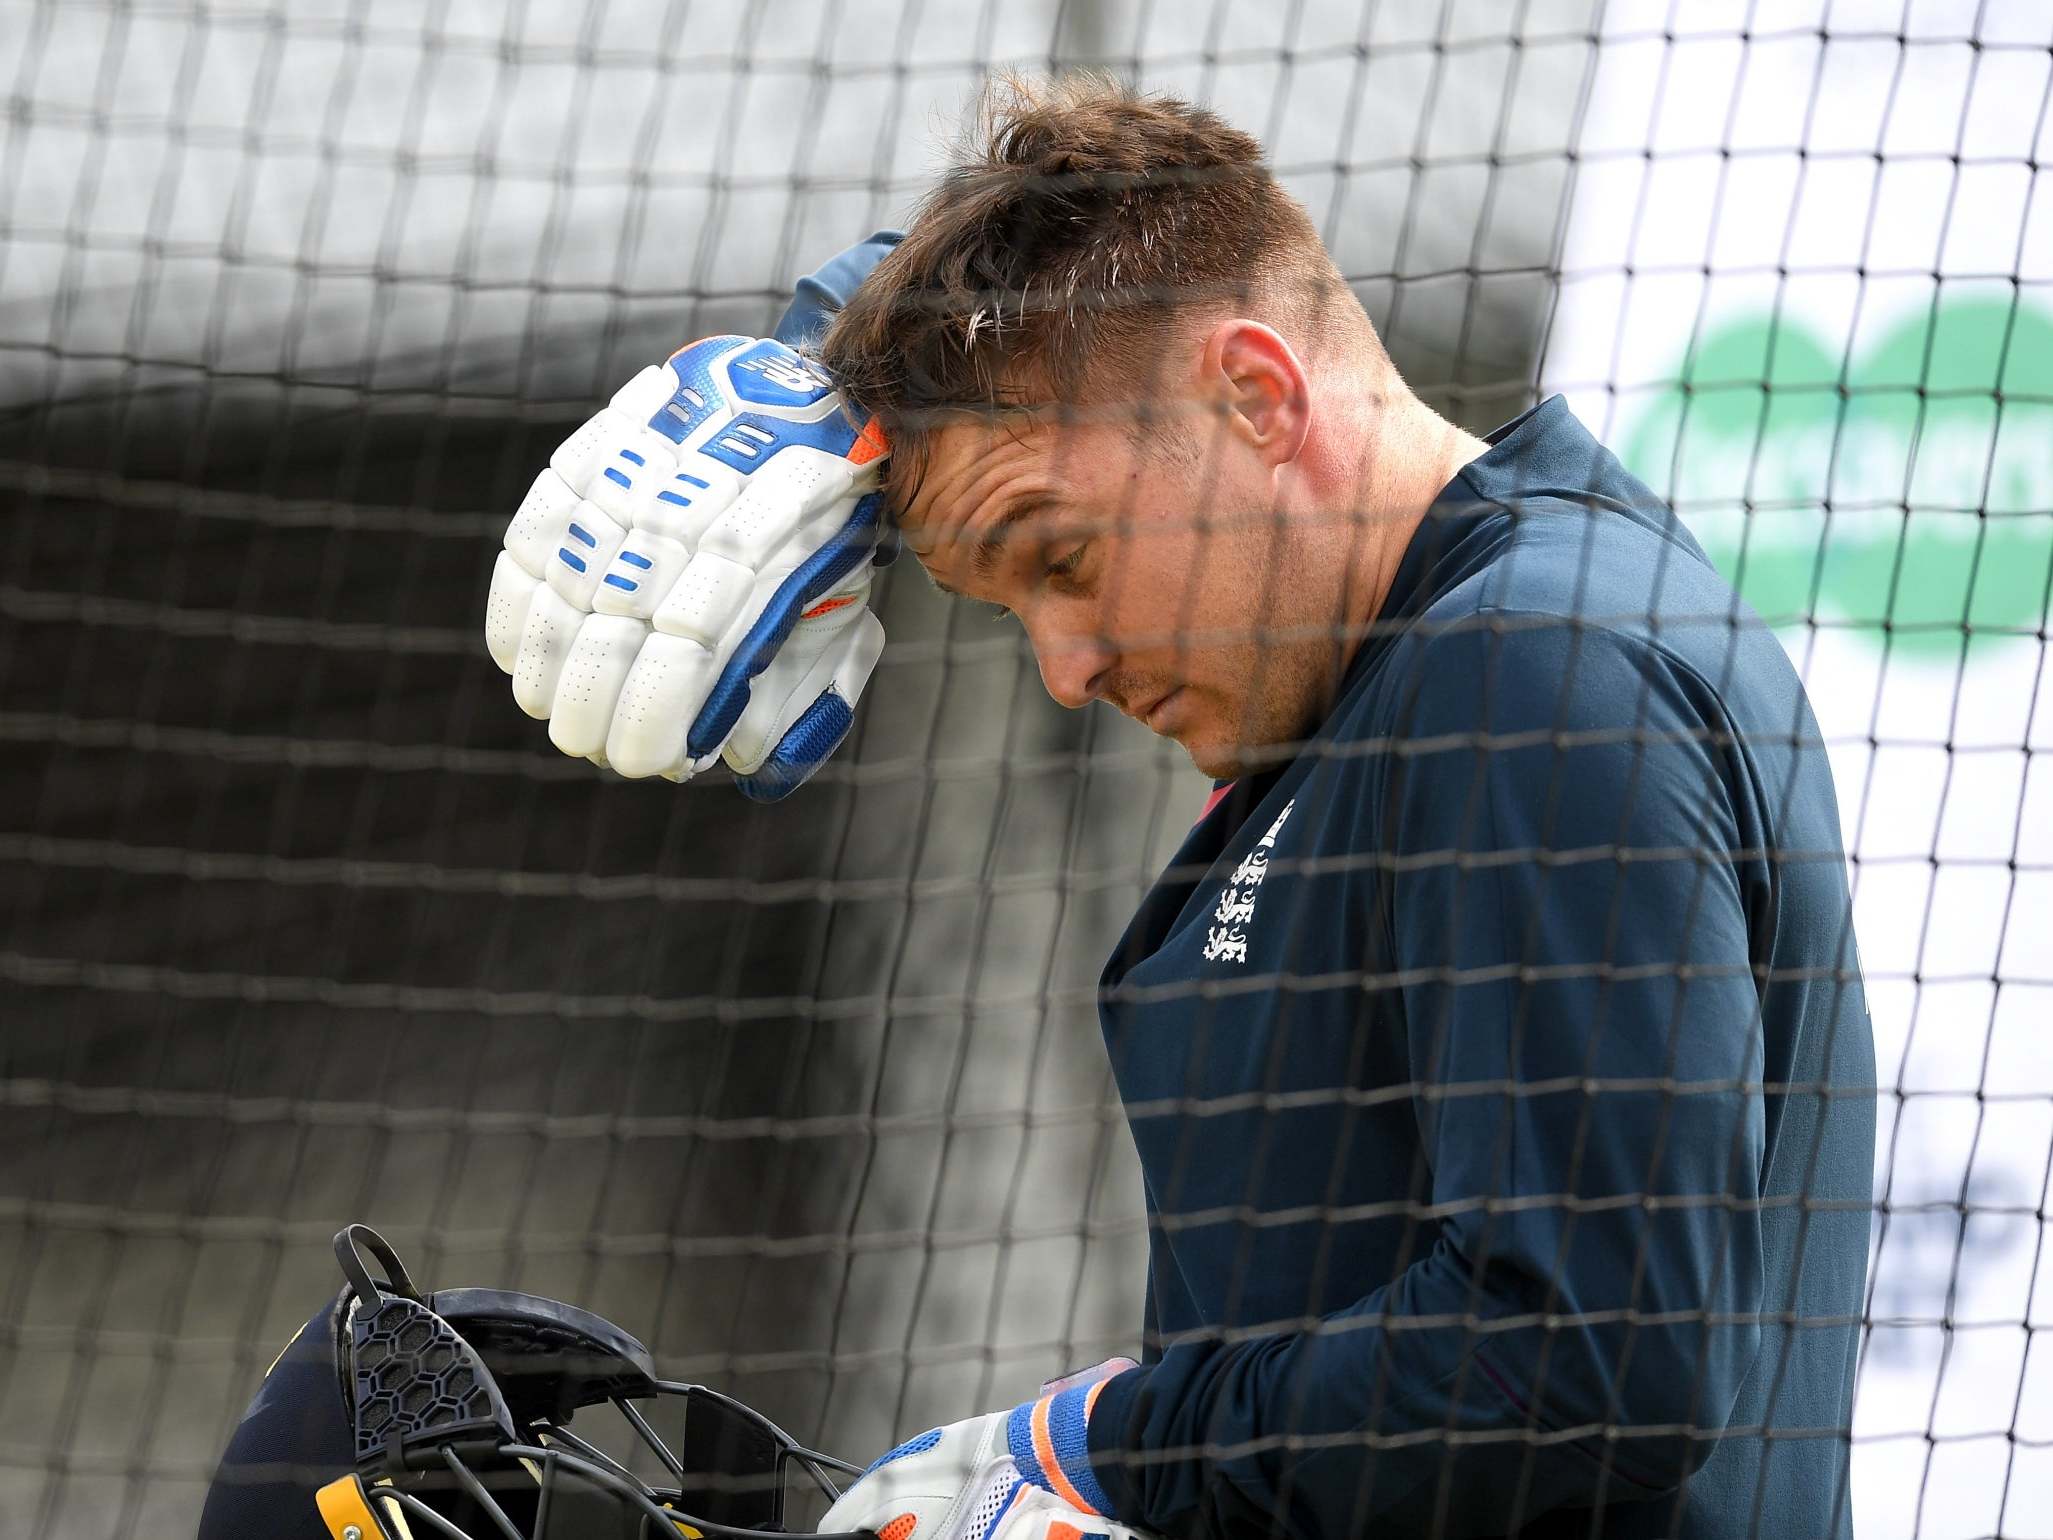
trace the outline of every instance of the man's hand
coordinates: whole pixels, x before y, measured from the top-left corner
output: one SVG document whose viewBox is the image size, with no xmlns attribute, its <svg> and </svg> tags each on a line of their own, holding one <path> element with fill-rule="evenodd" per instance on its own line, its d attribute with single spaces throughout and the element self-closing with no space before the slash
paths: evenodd
<svg viewBox="0 0 2053 1540">
<path fill-rule="evenodd" d="M 745 795 L 771 801 L 798 787 L 847 735 L 854 705 L 881 652 L 884 631 L 866 603 L 883 533 L 878 479 L 886 447 L 874 424 L 857 431 L 827 377 L 781 342 L 724 335 L 695 343 L 639 375 L 554 452 L 512 520 L 493 577 L 486 627 L 488 645 L 525 712 L 546 720 L 556 746 L 634 778 L 659 774 L 681 782 L 724 756 Z"/>
<path fill-rule="evenodd" d="M 827 1513 L 818 1527 L 822 1533 L 872 1530 L 884 1540 L 1141 1540 L 1139 1533 L 1106 1517 L 1107 1499 L 1090 1469 L 1084 1435 L 1097 1384 L 1078 1377 L 1055 1385 L 1036 1402 L 925 1432 L 883 1455 Z"/>
</svg>

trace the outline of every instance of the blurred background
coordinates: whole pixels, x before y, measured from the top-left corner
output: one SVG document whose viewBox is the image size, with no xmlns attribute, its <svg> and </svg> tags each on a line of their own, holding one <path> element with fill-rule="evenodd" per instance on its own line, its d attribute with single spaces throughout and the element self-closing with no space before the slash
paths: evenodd
<svg viewBox="0 0 2053 1540">
<path fill-rule="evenodd" d="M 350 1219 L 377 1223 L 426 1281 L 501 1284 L 577 1300 L 640 1334 L 667 1371 L 732 1390 L 817 1445 L 864 1460 L 905 1432 L 1020 1398 L 1051 1374 L 1137 1347 L 1145 1251 L 1137 1176 L 1096 1033 L 1093 987 L 1104 957 L 1208 790 L 1175 749 L 1112 714 L 1054 708 L 1016 631 L 947 605 L 905 564 L 879 599 L 891 642 L 848 747 L 795 799 L 763 810 L 722 783 L 632 785 L 557 756 L 482 648 L 483 592 L 503 524 L 551 447 L 633 371 L 699 334 L 768 331 L 801 273 L 912 207 L 978 83 L 994 66 L 1110 68 L 1210 102 L 1265 140 L 1414 385 L 1479 432 L 1556 387 L 1744 573 L 1756 548 L 1828 559 L 1833 528 L 1923 570 L 1916 500 L 1880 498 L 1895 525 L 1833 524 L 1839 418 L 1764 433 L 1759 413 L 1686 410 L 1700 393 L 1788 386 L 1783 315 L 1819 334 L 1798 383 L 1842 400 L 1846 359 L 1875 354 L 1840 300 L 1802 288 L 1800 224 L 1868 226 L 1890 159 L 1954 167 L 1895 192 L 1910 228 L 1944 229 L 1979 158 L 2025 184 L 2013 243 L 1960 258 L 2015 316 L 2029 287 L 2050 25 L 2035 4 L 1661 5 L 1585 0 L 757 0 L 0 3 L 0 943 L 0 1533 L 37 1539 L 190 1532 L 215 1456 L 265 1364 L 335 1280 L 328 1238 Z M 2000 398 L 2035 399 L 2001 340 L 1954 390 L 1993 417 L 1941 498 L 1996 552 L 1899 628 L 1902 581 L 1749 588 L 1827 696 L 1884 1062 L 1884 1132 L 1934 1111 L 1939 1131 L 1881 1152 L 1875 1316 L 1855 1467 L 1862 1534 L 2037 1534 L 2053 1415 L 2030 1358 L 2050 1130 L 2047 719 L 2042 697 L 2053 436 L 1992 448 Z M 1961 124 L 1978 98 L 2031 125 L 1988 151 L 1900 144 L 1899 99 Z M 1860 300 L 1892 270 L 1936 293 L 1948 258 L 1837 246 L 1813 261 Z M 1694 443 L 1705 463 L 1776 466 L 1775 488 L 1689 480 Z M 1816 179 L 1704 188 L 1735 155 Z M 1949 795 L 2009 838 L 1942 839 Z M 1817 192 L 1838 156 L 1870 167 L 1870 191 Z M 1896 387 L 1925 402 L 1937 321 Z M 1950 725 L 1976 689 L 1993 703 L 1971 746 Z M 1975 608 L 1983 570 L 2015 576 L 1997 616 Z M 1931 84 L 1956 55 L 1984 61 L 1953 96 Z M 1971 955 L 1932 953 L 1935 910 Z M 1946 1386 L 1977 1408 L 1973 1427 L 1947 1421 Z"/>
</svg>

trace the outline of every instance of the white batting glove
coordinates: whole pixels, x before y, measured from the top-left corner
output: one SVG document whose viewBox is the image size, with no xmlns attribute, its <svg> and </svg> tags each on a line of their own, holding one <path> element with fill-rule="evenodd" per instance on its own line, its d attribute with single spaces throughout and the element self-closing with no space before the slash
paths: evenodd
<svg viewBox="0 0 2053 1540">
<path fill-rule="evenodd" d="M 1084 1441 L 1094 1383 L 1081 1376 L 1055 1383 L 1038 1401 L 931 1430 L 903 1443 L 877 1460 L 821 1519 L 821 1534 L 870 1530 L 884 1540 L 1148 1540 L 1143 1534 L 1106 1516 L 1108 1502 L 1091 1469 Z"/>
<path fill-rule="evenodd" d="M 883 628 L 868 606 L 872 568 L 887 546 L 878 487 L 886 446 L 876 426 L 853 427 L 841 396 L 817 367 L 777 341 L 720 335 L 694 343 L 638 375 L 556 450 L 511 521 L 494 571 L 486 623 L 487 644 L 526 713 L 546 721 L 556 747 L 634 778 L 660 774 L 681 782 L 724 757 L 746 796 L 773 801 L 799 786 L 847 735 L 855 704 L 882 650 Z"/>
</svg>

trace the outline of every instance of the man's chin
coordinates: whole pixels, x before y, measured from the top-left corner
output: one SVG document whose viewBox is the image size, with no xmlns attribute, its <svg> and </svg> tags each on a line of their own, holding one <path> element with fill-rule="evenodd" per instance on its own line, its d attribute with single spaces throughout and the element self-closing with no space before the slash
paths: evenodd
<svg viewBox="0 0 2053 1540">
<path fill-rule="evenodd" d="M 1198 771 L 1215 780 L 1235 780 L 1287 763 L 1296 756 L 1302 746 L 1302 740 L 1293 739 L 1274 744 L 1249 744 L 1200 739 L 1182 744 Z"/>
<path fill-rule="evenodd" d="M 1216 780 L 1234 780 L 1287 764 L 1299 754 L 1308 736 L 1317 729 L 1314 722 L 1295 723 L 1274 719 L 1281 713 L 1253 711 L 1239 701 L 1225 711 L 1210 693 L 1187 687 L 1168 700 L 1161 735 L 1176 740 L 1201 772 Z"/>
</svg>

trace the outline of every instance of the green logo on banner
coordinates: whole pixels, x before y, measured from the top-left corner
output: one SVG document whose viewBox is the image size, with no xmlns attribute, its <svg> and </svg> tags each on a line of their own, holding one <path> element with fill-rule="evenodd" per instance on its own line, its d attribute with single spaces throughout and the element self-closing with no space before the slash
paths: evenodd
<svg viewBox="0 0 2053 1540">
<path fill-rule="evenodd" d="M 1767 620 L 1782 626 L 1814 616 L 1879 639 L 1889 626 L 1899 647 L 1957 653 L 1964 626 L 2030 632 L 2044 627 L 2053 568 L 2053 318 L 2002 298 L 1967 298 L 1917 310 L 1848 362 L 1795 319 L 1751 316 L 1713 328 L 1684 364 L 1681 384 L 1656 398 L 1630 431 L 1622 456 L 1632 471 L 1673 501 L 1726 576 Z"/>
</svg>

